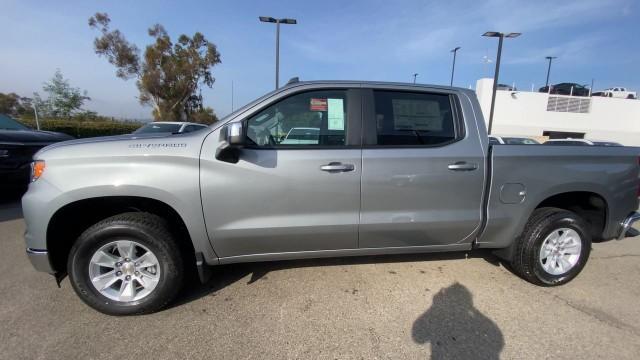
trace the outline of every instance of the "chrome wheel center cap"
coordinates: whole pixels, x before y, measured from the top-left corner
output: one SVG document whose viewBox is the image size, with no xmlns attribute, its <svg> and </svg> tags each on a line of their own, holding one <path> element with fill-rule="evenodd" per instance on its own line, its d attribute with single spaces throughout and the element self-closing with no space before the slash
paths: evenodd
<svg viewBox="0 0 640 360">
<path fill-rule="evenodd" d="M 131 262 L 127 262 L 123 264 L 121 268 L 124 275 L 133 275 L 135 271 L 135 267 L 133 263 Z"/>
</svg>

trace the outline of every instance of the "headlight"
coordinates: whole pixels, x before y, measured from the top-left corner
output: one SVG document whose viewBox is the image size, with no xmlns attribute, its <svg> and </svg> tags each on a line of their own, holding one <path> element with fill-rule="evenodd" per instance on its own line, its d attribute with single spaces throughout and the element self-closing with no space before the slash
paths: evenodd
<svg viewBox="0 0 640 360">
<path fill-rule="evenodd" d="M 45 161 L 43 160 L 37 160 L 31 163 L 31 182 L 35 181 L 42 176 L 43 173 L 45 169 Z"/>
</svg>

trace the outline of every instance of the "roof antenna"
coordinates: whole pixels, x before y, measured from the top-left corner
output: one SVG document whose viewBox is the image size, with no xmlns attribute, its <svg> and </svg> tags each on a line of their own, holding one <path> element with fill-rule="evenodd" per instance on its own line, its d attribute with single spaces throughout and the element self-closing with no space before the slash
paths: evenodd
<svg viewBox="0 0 640 360">
<path fill-rule="evenodd" d="M 299 82 L 299 78 L 297 77 L 292 77 L 287 83 L 286 85 L 288 85 L 292 84 L 297 83 Z"/>
</svg>

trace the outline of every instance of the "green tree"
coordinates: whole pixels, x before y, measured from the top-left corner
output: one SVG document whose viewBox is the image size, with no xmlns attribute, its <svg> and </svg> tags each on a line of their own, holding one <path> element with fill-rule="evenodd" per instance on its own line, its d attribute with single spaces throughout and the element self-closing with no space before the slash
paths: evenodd
<svg viewBox="0 0 640 360">
<path fill-rule="evenodd" d="M 215 80 L 210 70 L 221 61 L 216 45 L 206 40 L 201 33 L 197 32 L 191 37 L 184 35 L 179 36 L 175 44 L 161 25 L 157 24 L 148 30 L 148 34 L 154 39 L 153 43 L 147 46 L 142 59 L 137 46 L 129 42 L 119 30 L 111 30 L 109 26 L 111 21 L 107 13 L 97 13 L 89 19 L 89 26 L 100 31 L 101 35 L 94 40 L 94 50 L 99 56 L 103 56 L 116 67 L 116 76 L 126 80 L 135 78 L 140 93 L 139 100 L 141 104 L 153 106 L 153 115 L 156 120 L 181 120 L 186 119 L 185 104 L 201 85 L 212 86 Z"/>
<path fill-rule="evenodd" d="M 201 94 L 197 95 L 192 95 L 185 101 L 184 108 L 186 116 L 187 121 L 200 123 L 207 124 L 211 124 L 219 120 L 218 119 L 214 111 L 211 107 L 205 107 L 203 103 L 203 98 Z"/>
<path fill-rule="evenodd" d="M 189 114 L 189 121 L 199 123 L 210 125 L 211 124 L 218 121 L 217 116 L 214 111 L 211 107 L 205 107 L 194 112 Z"/>
<path fill-rule="evenodd" d="M 31 103 L 31 99 L 24 97 L 22 97 L 14 93 L 10 93 L 6 94 L 0 93 L 0 114 L 5 114 L 13 116 L 18 116 L 22 115 L 26 112 L 30 111 Z"/>
<path fill-rule="evenodd" d="M 47 95 L 47 99 L 44 101 L 38 93 L 34 93 L 34 100 L 38 109 L 41 114 L 55 118 L 69 118 L 76 113 L 80 111 L 85 101 L 90 100 L 88 96 L 87 91 L 83 91 L 70 85 L 68 80 L 64 78 L 60 70 L 58 69 L 51 80 L 43 84 L 43 90 Z"/>
</svg>

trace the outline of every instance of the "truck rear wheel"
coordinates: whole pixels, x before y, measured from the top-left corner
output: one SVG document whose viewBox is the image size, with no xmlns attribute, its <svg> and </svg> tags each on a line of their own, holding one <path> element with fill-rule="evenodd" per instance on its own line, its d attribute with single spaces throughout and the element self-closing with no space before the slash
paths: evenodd
<svg viewBox="0 0 640 360">
<path fill-rule="evenodd" d="M 103 313 L 111 315 L 126 315 L 150 313 L 159 310 L 173 300 L 180 288 L 183 276 L 183 264 L 179 249 L 174 240 L 165 221 L 156 215 L 145 213 L 134 212 L 121 214 L 103 220 L 86 230 L 77 240 L 71 250 L 67 265 L 70 281 L 75 291 L 86 304 Z"/>
<path fill-rule="evenodd" d="M 525 227 L 523 232 L 517 240 L 516 248 L 511 265 L 517 274 L 533 284 L 544 286 L 555 286 L 567 283 L 580 273 L 587 261 L 591 250 L 591 236 L 583 219 L 571 211 L 557 208 L 541 208 L 534 211 Z"/>
</svg>

